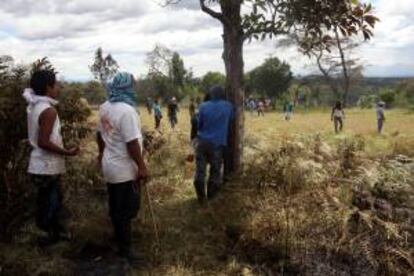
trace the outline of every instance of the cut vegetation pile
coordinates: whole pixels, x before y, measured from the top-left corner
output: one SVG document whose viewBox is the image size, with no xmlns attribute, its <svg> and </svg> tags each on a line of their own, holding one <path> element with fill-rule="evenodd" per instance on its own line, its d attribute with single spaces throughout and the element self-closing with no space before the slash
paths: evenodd
<svg viewBox="0 0 414 276">
<path fill-rule="evenodd" d="M 318 135 L 310 138 L 288 139 L 283 141 L 278 149 L 260 154 L 247 169 L 244 177 L 234 184 L 234 188 L 239 189 L 236 193 L 241 198 L 236 201 L 243 204 L 237 208 L 248 208 L 246 215 L 236 226 L 232 226 L 228 236 L 234 246 L 233 251 L 238 259 L 249 264 L 249 269 L 255 274 L 270 274 L 349 275 L 406 275 L 413 273 L 414 211 L 414 160 L 403 155 L 391 156 L 381 159 L 368 158 L 364 151 L 364 140 L 360 137 L 350 138 L 340 141 L 335 149 L 323 142 Z"/>
</svg>

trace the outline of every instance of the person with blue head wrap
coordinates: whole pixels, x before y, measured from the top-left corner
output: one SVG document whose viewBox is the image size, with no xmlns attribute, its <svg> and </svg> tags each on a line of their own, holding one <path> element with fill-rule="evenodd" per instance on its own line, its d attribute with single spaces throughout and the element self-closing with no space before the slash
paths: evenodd
<svg viewBox="0 0 414 276">
<path fill-rule="evenodd" d="M 148 171 L 142 155 L 143 138 L 141 130 L 141 124 L 140 117 L 136 109 L 136 94 L 134 90 L 134 79 L 131 73 L 118 73 L 107 86 L 108 90 L 108 100 L 99 108 L 99 118 L 97 136 L 97 142 L 99 150 L 99 155 L 98 159 L 100 162 L 104 179 L 107 184 L 109 197 L 109 211 L 114 231 L 115 237 L 119 247 L 119 255 L 133 261 L 141 259 L 139 255 L 135 253 L 132 247 L 131 236 L 131 220 L 136 216 L 139 209 L 140 201 L 140 183 L 143 183 L 148 177 Z"/>
<path fill-rule="evenodd" d="M 137 97 L 136 93 L 134 89 L 134 83 L 135 83 L 133 75 L 129 73 L 125 72 L 118 72 L 114 77 L 111 82 L 107 83 L 108 98 L 109 102 L 123 102 L 130 105 L 134 107 L 137 105 Z"/>
</svg>

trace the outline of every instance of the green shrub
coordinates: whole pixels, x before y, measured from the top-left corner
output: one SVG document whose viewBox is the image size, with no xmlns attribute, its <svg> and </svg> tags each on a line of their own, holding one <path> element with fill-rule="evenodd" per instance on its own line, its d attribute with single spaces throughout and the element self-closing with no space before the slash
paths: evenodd
<svg viewBox="0 0 414 276">
<path fill-rule="evenodd" d="M 382 90 L 380 94 L 380 99 L 385 103 L 387 107 L 392 107 L 395 101 L 396 97 L 396 95 L 394 91 L 390 90 Z"/>
<path fill-rule="evenodd" d="M 357 104 L 358 107 L 365 109 L 374 108 L 378 98 L 376 95 L 367 95 L 365 96 L 361 96 L 358 101 Z"/>
</svg>

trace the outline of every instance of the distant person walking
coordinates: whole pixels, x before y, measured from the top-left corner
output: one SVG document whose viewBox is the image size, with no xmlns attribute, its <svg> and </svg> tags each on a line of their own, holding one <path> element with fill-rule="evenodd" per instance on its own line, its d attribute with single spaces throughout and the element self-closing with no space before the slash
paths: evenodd
<svg viewBox="0 0 414 276">
<path fill-rule="evenodd" d="M 334 106 L 332 110 L 331 117 L 331 121 L 335 122 L 334 123 L 335 134 L 336 132 L 337 134 L 343 130 L 343 122 L 345 118 L 345 113 L 343 109 L 342 104 L 340 101 L 337 101 Z"/>
<path fill-rule="evenodd" d="M 211 99 L 200 106 L 198 120 L 198 128 L 197 139 L 198 141 L 196 153 L 196 171 L 194 184 L 198 200 L 201 204 L 207 199 L 213 198 L 217 193 L 222 182 L 222 176 L 223 156 L 224 150 L 228 143 L 228 138 L 231 121 L 233 118 L 233 105 L 229 102 L 225 100 L 225 96 L 224 89 L 219 86 L 213 86 L 209 92 Z M 207 188 L 207 198 L 206 193 L 205 181 L 207 165 L 210 167 Z"/>
<path fill-rule="evenodd" d="M 146 101 L 146 105 L 149 115 L 153 114 L 152 113 L 153 105 L 153 101 L 151 97 L 147 97 Z"/>
<path fill-rule="evenodd" d="M 384 113 L 385 104 L 383 101 L 379 101 L 381 102 L 378 102 L 376 110 L 377 118 L 377 128 L 378 134 L 382 134 L 383 127 L 385 120 L 385 111 Z"/>
<path fill-rule="evenodd" d="M 32 182 L 37 189 L 36 223 L 39 228 L 47 233 L 47 237 L 39 239 L 39 246 L 47 246 L 58 242 L 67 235 L 61 220 L 62 196 L 60 188 L 61 182 L 61 176 L 65 171 L 65 156 L 75 156 L 78 152 L 78 148 L 65 149 L 63 145 L 60 120 L 57 111 L 55 107 L 58 103 L 56 99 L 59 93 L 59 86 L 56 80 L 56 76 L 54 72 L 45 70 L 34 72 L 31 78 L 30 83 L 31 88 L 26 89 L 23 95 L 28 104 L 27 112 L 28 132 L 29 141 L 32 148 L 30 156 L 28 171 Z"/>
<path fill-rule="evenodd" d="M 136 217 L 140 206 L 140 192 L 141 184 L 145 183 L 149 174 L 142 154 L 143 144 L 143 137 L 141 131 L 141 123 L 140 118 L 136 110 L 136 93 L 134 89 L 134 80 L 131 74 L 125 72 L 116 74 L 113 80 L 108 86 L 109 99 L 99 107 L 99 121 L 97 135 L 97 142 L 99 150 L 99 158 L 104 179 L 107 184 L 109 199 L 109 212 L 112 223 L 116 241 L 119 247 L 118 255 L 124 257 L 131 261 L 139 261 L 143 258 L 135 252 L 132 247 L 131 230 L 131 220 Z"/>
<path fill-rule="evenodd" d="M 254 114 L 254 112 L 256 108 L 256 104 L 254 99 L 253 98 L 249 98 L 248 101 L 247 106 L 248 104 L 248 110 L 249 110 L 251 115 L 253 116 Z"/>
<path fill-rule="evenodd" d="M 290 121 L 293 115 L 293 109 L 294 107 L 292 102 L 287 102 L 284 107 L 285 115 L 285 119 L 286 121 Z"/>
<path fill-rule="evenodd" d="M 259 101 L 257 106 L 257 110 L 258 116 L 263 116 L 264 118 L 264 110 L 265 108 L 264 103 L 263 101 Z"/>
<path fill-rule="evenodd" d="M 179 111 L 179 109 L 176 98 L 174 97 L 173 96 L 169 104 L 168 105 L 168 116 L 170 123 L 172 129 L 175 129 L 176 124 L 178 123 L 178 119 L 177 114 Z"/>
<path fill-rule="evenodd" d="M 158 99 L 155 99 L 154 102 L 153 106 L 154 114 L 155 124 L 155 128 L 159 133 L 160 131 L 160 129 L 161 121 L 163 117 L 161 107 Z"/>
</svg>

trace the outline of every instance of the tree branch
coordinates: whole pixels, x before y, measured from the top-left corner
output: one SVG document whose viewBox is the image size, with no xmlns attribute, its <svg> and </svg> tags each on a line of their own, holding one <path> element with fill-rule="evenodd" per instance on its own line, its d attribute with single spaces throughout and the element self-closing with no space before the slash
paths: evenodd
<svg viewBox="0 0 414 276">
<path fill-rule="evenodd" d="M 206 6 L 205 2 L 207 1 L 205 0 L 200 0 L 200 6 L 202 11 L 208 14 L 212 17 L 220 21 L 224 24 L 224 18 L 223 14 L 215 11 Z"/>
</svg>

